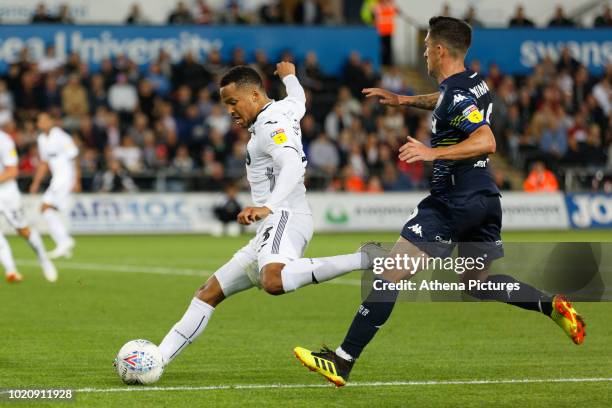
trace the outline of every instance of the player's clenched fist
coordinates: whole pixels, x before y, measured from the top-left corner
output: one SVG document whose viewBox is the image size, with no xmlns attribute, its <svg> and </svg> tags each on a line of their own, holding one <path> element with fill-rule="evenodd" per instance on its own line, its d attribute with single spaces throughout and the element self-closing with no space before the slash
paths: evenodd
<svg viewBox="0 0 612 408">
<path fill-rule="evenodd" d="M 409 136 L 407 136 L 408 142 L 401 146 L 399 150 L 400 151 L 399 158 L 402 161 L 409 163 L 420 161 L 434 161 L 436 158 L 436 150 L 425 145 L 419 141 Z"/>
<path fill-rule="evenodd" d="M 265 207 L 247 207 L 239 213 L 237 217 L 238 223 L 245 225 L 249 225 L 254 222 L 262 219 L 268 216 L 271 212 L 269 208 Z"/>
<path fill-rule="evenodd" d="M 279 76 L 282 80 L 285 76 L 290 75 L 295 75 L 296 73 L 295 65 L 294 64 L 290 62 L 283 61 L 278 63 L 277 62 L 275 74 Z"/>
</svg>

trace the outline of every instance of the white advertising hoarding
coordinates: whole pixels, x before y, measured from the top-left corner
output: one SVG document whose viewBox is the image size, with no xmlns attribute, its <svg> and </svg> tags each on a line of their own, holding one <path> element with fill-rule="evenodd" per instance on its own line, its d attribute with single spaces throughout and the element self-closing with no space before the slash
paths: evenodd
<svg viewBox="0 0 612 408">
<path fill-rule="evenodd" d="M 222 197 L 218 194 L 195 193 L 191 194 L 79 194 L 74 196 L 67 219 L 74 234 L 113 234 L 210 233 L 216 229 L 218 224 L 213 215 L 213 207 Z M 426 193 L 351 194 L 347 193 L 309 193 L 308 198 L 313 211 L 316 231 L 323 232 L 362 231 L 382 231 L 399 232 L 410 214 Z M 564 196 L 560 194 L 541 194 L 507 193 L 502 197 L 503 225 L 504 230 L 553 229 L 569 229 L 570 225 Z M 27 218 L 38 230 L 46 231 L 46 225 L 39 213 L 40 196 L 24 195 L 23 200 Z M 12 233 L 11 229 L 2 217 L 0 228 L 4 233 Z M 240 200 L 245 207 L 250 201 L 248 194 L 241 194 Z"/>
</svg>

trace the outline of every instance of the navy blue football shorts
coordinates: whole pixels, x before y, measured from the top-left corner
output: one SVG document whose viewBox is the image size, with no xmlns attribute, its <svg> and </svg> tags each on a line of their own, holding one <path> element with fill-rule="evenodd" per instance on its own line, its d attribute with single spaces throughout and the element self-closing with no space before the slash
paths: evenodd
<svg viewBox="0 0 612 408">
<path fill-rule="evenodd" d="M 450 256 L 458 244 L 458 257 L 483 257 L 489 262 L 504 256 L 503 245 L 501 238 L 502 212 L 499 194 L 491 195 L 478 194 L 467 198 L 455 198 L 447 200 L 431 195 L 421 201 L 407 220 L 401 232 L 401 236 L 416 246 L 429 256 L 446 258 Z"/>
</svg>

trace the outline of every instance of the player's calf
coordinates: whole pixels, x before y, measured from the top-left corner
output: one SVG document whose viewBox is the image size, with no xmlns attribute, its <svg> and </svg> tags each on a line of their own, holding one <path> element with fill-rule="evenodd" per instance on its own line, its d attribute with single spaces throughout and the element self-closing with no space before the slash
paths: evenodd
<svg viewBox="0 0 612 408">
<path fill-rule="evenodd" d="M 265 265 L 261 272 L 261 285 L 263 289 L 269 294 L 277 296 L 286 293 L 283 287 L 282 272 L 283 268 L 285 268 L 285 264 L 279 263 L 273 263 Z"/>
<path fill-rule="evenodd" d="M 195 297 L 213 307 L 215 307 L 225 299 L 225 296 L 218 281 L 214 275 L 208 279 L 206 283 L 199 288 L 196 292 Z"/>
</svg>

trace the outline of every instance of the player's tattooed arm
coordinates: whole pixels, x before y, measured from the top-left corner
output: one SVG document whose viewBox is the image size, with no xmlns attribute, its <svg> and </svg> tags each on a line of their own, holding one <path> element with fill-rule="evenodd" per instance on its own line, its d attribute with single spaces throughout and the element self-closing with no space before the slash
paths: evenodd
<svg viewBox="0 0 612 408">
<path fill-rule="evenodd" d="M 406 105 L 413 106 L 413 107 L 427 110 L 434 110 L 440 95 L 437 91 L 436 93 L 403 97 L 405 98 L 409 98 L 407 102 L 403 103 Z"/>
<path fill-rule="evenodd" d="M 430 94 L 426 94 L 413 96 L 399 95 L 380 88 L 366 88 L 361 92 L 367 97 L 380 97 L 379 102 L 385 105 L 396 106 L 400 105 L 409 106 L 421 109 L 429 110 L 433 110 L 437 103 L 440 93 L 438 92 Z"/>
</svg>

